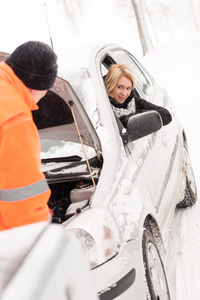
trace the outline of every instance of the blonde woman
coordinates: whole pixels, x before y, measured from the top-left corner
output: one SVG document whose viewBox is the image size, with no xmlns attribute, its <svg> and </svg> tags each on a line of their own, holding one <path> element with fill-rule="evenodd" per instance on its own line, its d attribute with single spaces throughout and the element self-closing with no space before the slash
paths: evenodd
<svg viewBox="0 0 200 300">
<path fill-rule="evenodd" d="M 134 95 L 133 91 L 135 87 L 135 80 L 133 75 L 130 69 L 126 65 L 120 64 L 113 64 L 110 68 L 105 78 L 105 84 L 108 95 L 111 102 L 112 109 L 116 115 L 120 120 L 125 128 L 127 127 L 128 118 L 135 114 L 150 110 L 154 110 L 158 112 L 162 119 L 164 126 L 170 123 L 172 119 L 170 112 L 166 109 L 162 107 L 153 104 L 139 97 Z"/>
</svg>

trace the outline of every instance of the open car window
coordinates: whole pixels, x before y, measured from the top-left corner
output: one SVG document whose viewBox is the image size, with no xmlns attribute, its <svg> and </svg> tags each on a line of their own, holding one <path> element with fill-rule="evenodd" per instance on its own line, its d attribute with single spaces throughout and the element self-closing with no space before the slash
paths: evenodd
<svg viewBox="0 0 200 300">
<path fill-rule="evenodd" d="M 121 49 L 114 49 L 116 50 L 112 50 L 116 57 L 120 59 L 120 62 L 128 66 L 131 70 L 135 78 L 136 82 L 136 89 L 139 95 L 143 98 L 150 101 L 150 100 L 152 96 L 153 88 L 153 84 L 151 79 L 146 72 L 144 72 L 142 67 L 139 63 L 135 58 L 133 58 L 131 54 Z"/>
<path fill-rule="evenodd" d="M 106 55 L 101 64 L 101 72 L 103 76 L 103 78 L 105 78 L 109 69 L 112 64 L 116 64 L 117 63 L 110 55 Z M 140 95 L 138 91 L 137 92 L 138 85 L 137 85 L 134 90 L 134 95 L 138 95 L 136 96 L 140 97 Z M 125 62 L 122 63 L 126 64 Z M 129 67 L 128 63 L 127 66 Z"/>
<path fill-rule="evenodd" d="M 132 143 L 129 139 L 126 129 L 123 125 L 119 118 L 118 118 L 114 112 L 113 113 L 115 118 L 119 131 L 121 137 L 124 145 L 125 146 L 128 144 Z M 116 64 L 116 62 L 111 56 L 107 54 L 104 58 L 101 64 L 101 70 L 103 77 L 104 80 L 109 69 L 112 64 Z M 141 80 L 139 76 L 143 76 L 144 78 L 142 79 L 147 85 L 148 79 L 146 79 L 145 75 L 142 74 L 140 70 L 139 70 L 135 71 L 135 72 L 139 75 L 135 76 L 136 80 L 142 81 Z M 140 88 L 137 83 L 136 86 L 134 90 L 133 91 L 133 96 L 141 97 L 139 92 L 138 89 L 138 87 L 140 91 Z M 122 62 L 131 68 L 132 65 L 133 68 L 133 62 L 131 62 L 131 67 L 130 65 L 130 62 L 128 61 L 130 58 L 127 59 Z M 136 70 L 136 66 L 134 64 L 134 69 Z M 121 51 L 120 49 L 119 51 Z"/>
</svg>

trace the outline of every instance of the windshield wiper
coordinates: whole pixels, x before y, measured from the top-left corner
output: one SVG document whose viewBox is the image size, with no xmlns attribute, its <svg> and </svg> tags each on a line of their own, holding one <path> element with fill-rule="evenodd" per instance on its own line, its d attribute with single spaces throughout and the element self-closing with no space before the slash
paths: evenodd
<svg viewBox="0 0 200 300">
<path fill-rule="evenodd" d="M 42 163 L 43 163 L 46 164 L 44 163 L 57 162 L 68 162 L 77 161 L 81 161 L 82 159 L 83 158 L 77 155 L 73 155 L 73 156 L 64 157 L 60 157 L 46 158 L 42 159 Z"/>
</svg>

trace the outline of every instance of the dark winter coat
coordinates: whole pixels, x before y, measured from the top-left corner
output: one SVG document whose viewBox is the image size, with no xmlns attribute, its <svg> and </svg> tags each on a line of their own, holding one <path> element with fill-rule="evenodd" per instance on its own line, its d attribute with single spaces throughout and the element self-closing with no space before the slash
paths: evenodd
<svg viewBox="0 0 200 300">
<path fill-rule="evenodd" d="M 147 111 L 153 110 L 158 112 L 160 115 L 164 126 L 170 123 L 172 119 L 172 117 L 170 113 L 167 109 L 164 108 L 151 103 L 139 97 L 134 95 L 132 90 L 130 95 L 125 101 L 123 104 L 119 104 L 116 100 L 110 97 L 108 98 L 110 99 L 112 108 L 117 117 L 119 118 L 125 128 L 127 127 L 127 123 L 129 118 L 135 114 L 141 113 Z"/>
</svg>

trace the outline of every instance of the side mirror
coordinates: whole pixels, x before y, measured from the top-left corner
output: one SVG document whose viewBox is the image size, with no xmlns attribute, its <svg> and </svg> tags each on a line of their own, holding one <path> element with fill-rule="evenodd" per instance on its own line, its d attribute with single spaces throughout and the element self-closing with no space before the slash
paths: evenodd
<svg viewBox="0 0 200 300">
<path fill-rule="evenodd" d="M 148 112 L 143 112 L 139 114 L 133 116 L 129 118 L 127 126 L 127 132 L 131 141 L 134 141 L 138 139 L 153 133 L 159 130 L 163 125 L 162 120 L 159 113 L 156 111 L 146 111 Z"/>
</svg>

